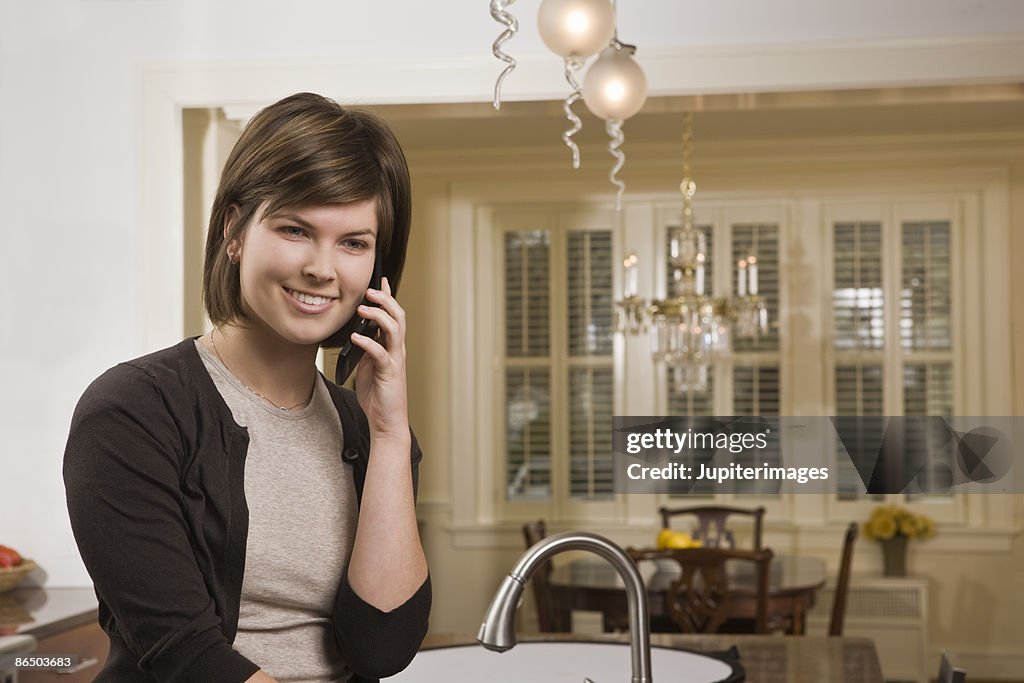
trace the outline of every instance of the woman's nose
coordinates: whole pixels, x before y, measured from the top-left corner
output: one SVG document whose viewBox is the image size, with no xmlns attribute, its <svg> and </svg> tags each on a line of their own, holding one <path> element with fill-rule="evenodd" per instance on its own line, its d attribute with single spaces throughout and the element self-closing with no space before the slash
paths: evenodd
<svg viewBox="0 0 1024 683">
<path fill-rule="evenodd" d="M 304 275 L 319 281 L 329 281 L 334 279 L 335 275 L 331 255 L 326 250 L 314 249 L 310 251 L 302 271 Z"/>
</svg>

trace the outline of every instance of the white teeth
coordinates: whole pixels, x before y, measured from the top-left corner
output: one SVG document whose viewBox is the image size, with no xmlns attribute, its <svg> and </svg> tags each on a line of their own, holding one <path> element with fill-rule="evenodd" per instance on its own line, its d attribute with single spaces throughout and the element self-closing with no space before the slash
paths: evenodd
<svg viewBox="0 0 1024 683">
<path fill-rule="evenodd" d="M 313 296 L 293 290 L 289 290 L 289 291 L 293 297 L 304 303 L 314 305 L 320 305 L 328 303 L 331 299 L 319 296 Z"/>
</svg>

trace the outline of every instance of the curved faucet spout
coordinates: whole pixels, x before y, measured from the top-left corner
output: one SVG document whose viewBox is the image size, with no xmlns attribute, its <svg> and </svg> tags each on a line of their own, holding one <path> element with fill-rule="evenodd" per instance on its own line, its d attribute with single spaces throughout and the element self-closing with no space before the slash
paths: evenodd
<svg viewBox="0 0 1024 683">
<path fill-rule="evenodd" d="M 516 644 L 514 617 L 526 583 L 541 564 L 559 553 L 571 550 L 583 550 L 590 551 L 608 560 L 621 576 L 625 584 L 630 626 L 632 669 L 632 683 L 651 683 L 649 616 L 646 589 L 635 563 L 619 546 L 602 536 L 585 532 L 563 532 L 545 538 L 527 550 L 501 584 L 486 613 L 478 635 L 479 642 L 486 648 L 498 651 L 508 650 Z"/>
</svg>

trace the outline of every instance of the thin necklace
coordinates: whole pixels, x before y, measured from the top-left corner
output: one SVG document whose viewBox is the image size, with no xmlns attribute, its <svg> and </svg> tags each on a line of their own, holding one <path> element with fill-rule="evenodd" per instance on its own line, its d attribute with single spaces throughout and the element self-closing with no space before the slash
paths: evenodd
<svg viewBox="0 0 1024 683">
<path fill-rule="evenodd" d="M 291 406 L 283 406 L 278 404 L 239 379 L 240 383 L 253 394 L 281 410 L 287 411 L 307 405 L 308 401 L 304 401 Z M 218 359 L 231 374 L 237 378 L 239 377 L 230 370 L 219 351 L 216 344 L 214 334 L 216 330 L 210 331 L 210 338 L 214 353 Z"/>
</svg>

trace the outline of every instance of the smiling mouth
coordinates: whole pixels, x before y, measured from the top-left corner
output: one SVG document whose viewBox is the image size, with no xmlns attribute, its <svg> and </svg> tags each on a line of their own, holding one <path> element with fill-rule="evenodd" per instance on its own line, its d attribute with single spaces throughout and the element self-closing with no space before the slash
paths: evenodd
<svg viewBox="0 0 1024 683">
<path fill-rule="evenodd" d="M 293 298 L 302 303 L 310 305 L 320 306 L 334 301 L 337 297 L 328 297 L 313 295 L 295 290 L 285 287 L 285 291 Z"/>
</svg>

